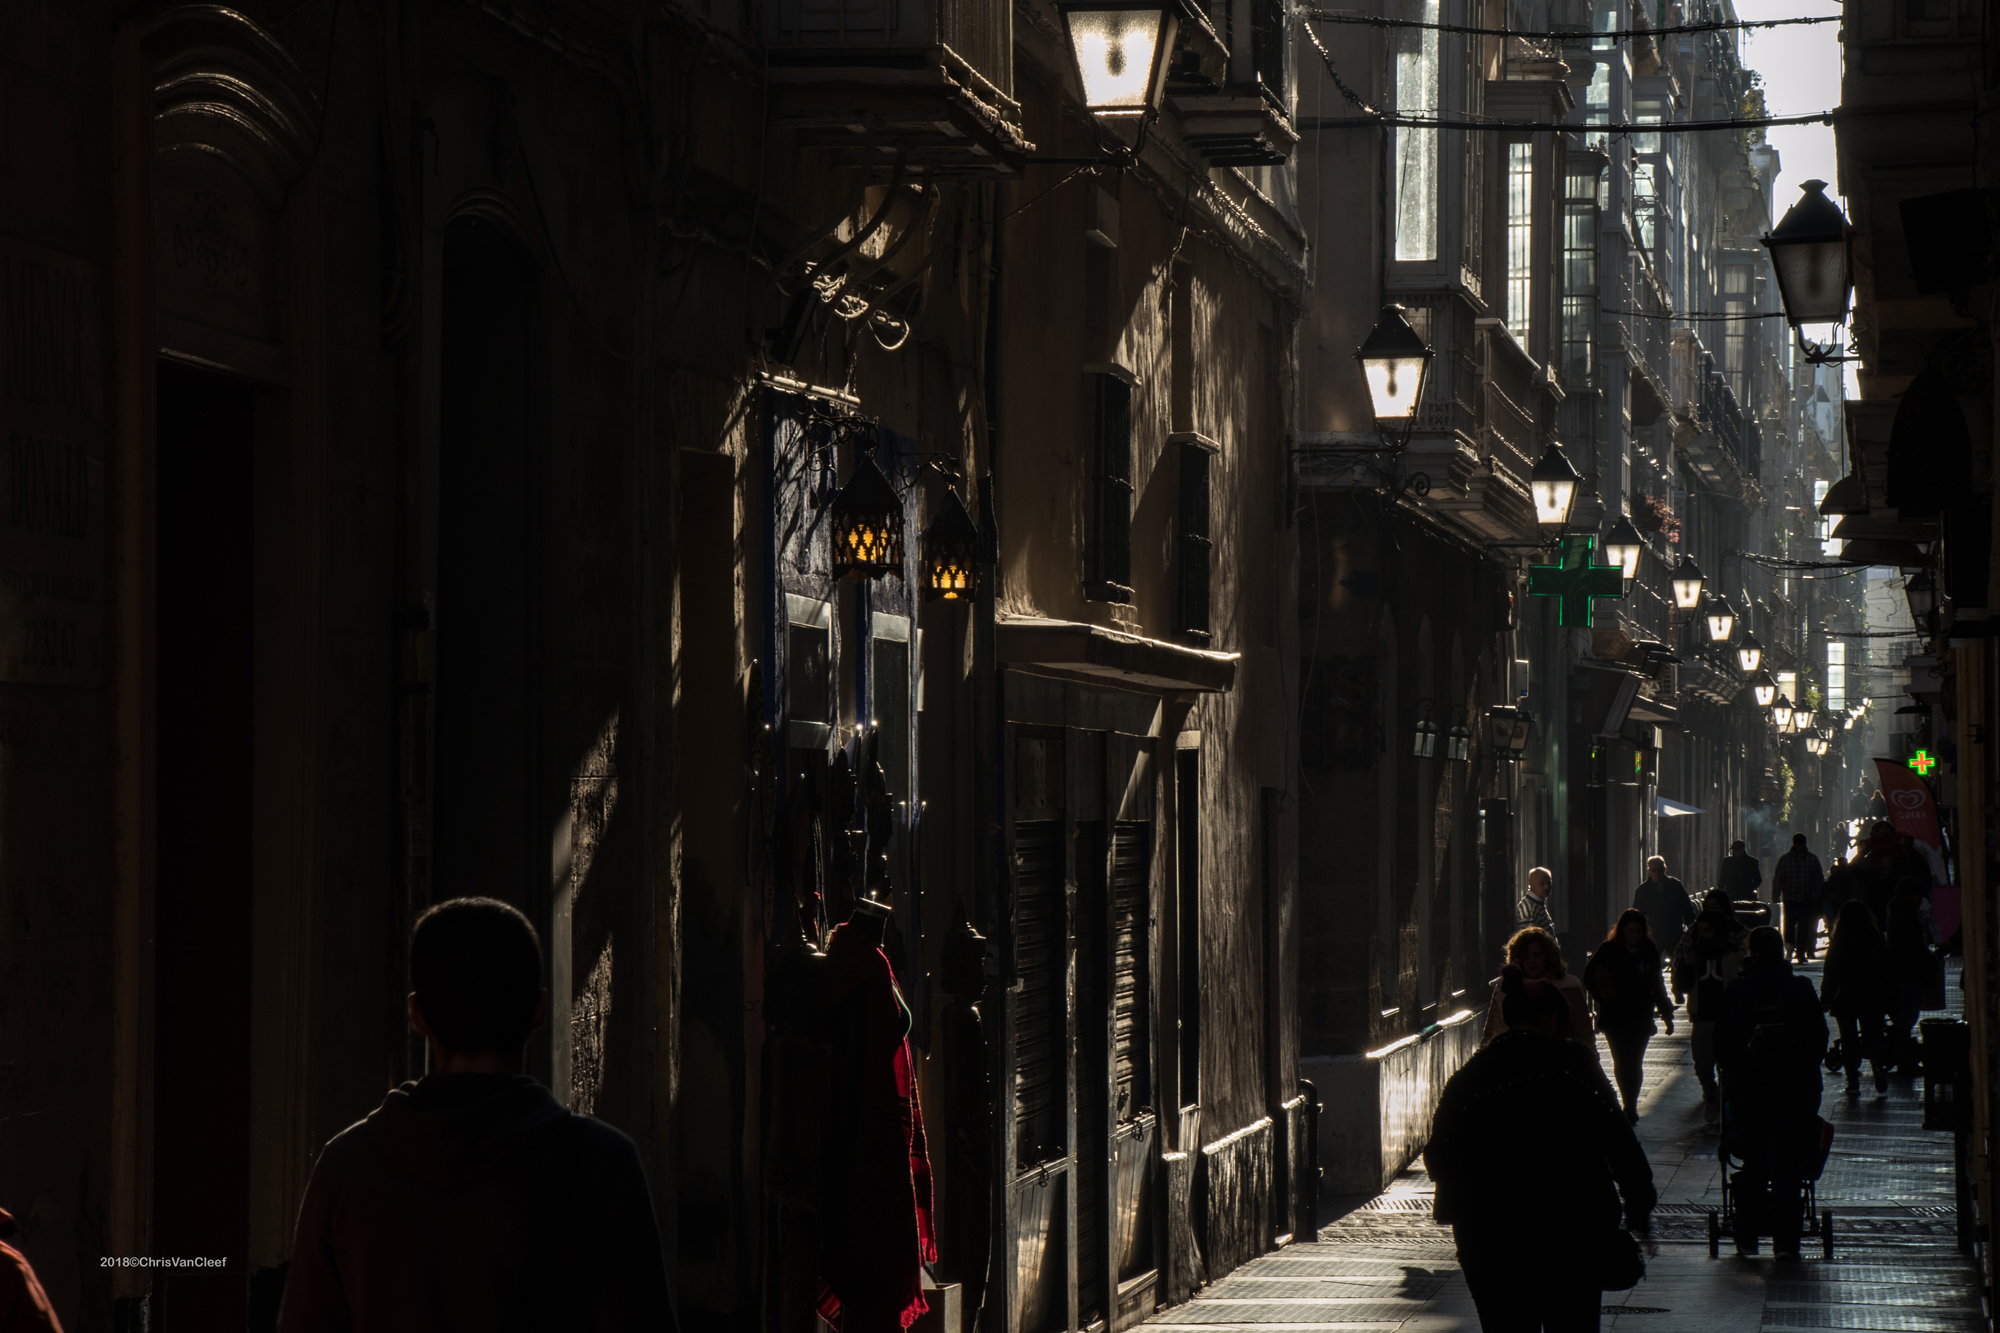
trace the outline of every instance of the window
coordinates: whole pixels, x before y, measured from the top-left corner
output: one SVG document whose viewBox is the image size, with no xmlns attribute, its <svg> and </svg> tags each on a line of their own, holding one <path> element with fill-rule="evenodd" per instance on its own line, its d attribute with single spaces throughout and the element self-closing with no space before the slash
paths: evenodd
<svg viewBox="0 0 2000 1333">
<path fill-rule="evenodd" d="M 784 666 L 784 694 L 790 746 L 825 750 L 829 740 L 834 710 L 833 618 L 831 602 L 787 593 L 786 652 Z"/>
<path fill-rule="evenodd" d="M 1439 167 L 1439 132 L 1435 129 L 1398 127 L 1393 137 L 1394 256 L 1397 261 L 1430 262 L 1437 258 L 1437 219 Z M 1391 30 L 1395 109 L 1406 116 L 1434 117 L 1439 113 L 1439 33 L 1435 28 Z M 1398 18 L 1432 24 L 1439 23 L 1439 0 L 1397 0 Z"/>
<path fill-rule="evenodd" d="M 1576 388 L 1588 385 L 1594 373 L 1594 336 L 1598 302 L 1597 285 L 1598 176 L 1594 174 L 1570 175 L 1563 217 L 1562 377 L 1565 383 Z"/>
<path fill-rule="evenodd" d="M 1747 380 L 1749 337 L 1749 322 L 1745 317 L 1750 311 L 1750 269 L 1744 264 L 1732 264 L 1723 269 L 1723 313 L 1729 317 L 1724 324 L 1723 373 L 1739 404 L 1747 401 Z"/>
<path fill-rule="evenodd" d="M 1659 124 L 1665 120 L 1663 100 L 1655 98 L 1637 99 L 1634 105 L 1634 122 L 1641 124 Z M 1641 131 L 1633 134 L 1633 150 L 1639 154 L 1654 154 L 1662 151 L 1662 134 L 1657 131 Z"/>
<path fill-rule="evenodd" d="M 1507 193 L 1506 321 L 1508 329 L 1525 348 L 1529 337 L 1532 288 L 1533 148 L 1529 142 L 1508 144 Z"/>
<path fill-rule="evenodd" d="M 1184 638 L 1204 646 L 1211 641 L 1210 610 L 1211 564 L 1211 495 L 1210 474 L 1213 452 L 1206 443 L 1192 440 L 1181 443 L 1178 546 L 1180 582 L 1179 595 L 1180 632 Z"/>
<path fill-rule="evenodd" d="M 1828 516 L 1817 516 L 1816 521 L 1822 556 L 1829 558 L 1838 558 L 1845 543 L 1843 539 L 1832 538 L 1832 530 L 1836 520 Z M 1814 483 L 1813 507 L 1816 515 L 1830 488 L 1830 482 L 1824 479 L 1817 479 Z"/>
<path fill-rule="evenodd" d="M 1845 688 L 1846 642 L 1838 640 L 1830 640 L 1827 645 L 1827 684 L 1826 709 L 1829 714 L 1838 714 L 1847 708 Z"/>
<path fill-rule="evenodd" d="M 1094 448 L 1093 505 L 1086 596 L 1092 600 L 1125 603 L 1131 602 L 1131 558 L 1132 450 L 1131 385 L 1113 373 L 1094 373 Z"/>
</svg>

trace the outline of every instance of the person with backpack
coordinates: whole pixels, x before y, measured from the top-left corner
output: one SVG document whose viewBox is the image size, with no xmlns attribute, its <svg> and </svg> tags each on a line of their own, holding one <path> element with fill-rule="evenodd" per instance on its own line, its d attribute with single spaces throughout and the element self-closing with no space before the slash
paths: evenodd
<svg viewBox="0 0 2000 1333">
<path fill-rule="evenodd" d="M 1461 1266 L 1484 1331 L 1575 1333 L 1599 1328 L 1602 1291 L 1632 1287 L 1644 1271 L 1631 1231 L 1646 1233 L 1657 1197 L 1649 1163 L 1595 1058 L 1567 1037 L 1572 1009 L 1560 988 L 1508 964 L 1500 979 L 1505 1030 L 1450 1077 L 1440 1097 L 1423 1162 L 1436 1185 L 1434 1220 L 1452 1226 Z"/>
<path fill-rule="evenodd" d="M 1747 932 L 1735 916 L 1728 893 L 1716 888 L 1703 896 L 1701 911 L 1676 952 L 1672 968 L 1675 1003 L 1685 1000 L 1690 1028 L 1691 1057 L 1703 1094 L 1705 1124 L 1716 1124 L 1720 1115 L 1720 1094 L 1715 1069 L 1715 1032 L 1723 1013 L 1726 988 L 1735 979 L 1746 952 Z"/>
<path fill-rule="evenodd" d="M 673 1333 L 677 1328 L 650 1191 L 633 1140 L 605 1123 L 567 1110 L 524 1070 L 528 1035 L 545 1021 L 547 1001 L 539 936 L 522 912 L 493 898 L 461 898 L 434 905 L 419 918 L 410 940 L 408 1018 L 429 1046 L 429 1074 L 391 1090 L 379 1108 L 326 1143 L 313 1168 L 302 1203 L 278 1324 L 281 1333 L 437 1333 L 457 1329 Z"/>
<path fill-rule="evenodd" d="M 1837 1019 L 1847 1096 L 1859 1095 L 1859 1067 L 1865 1054 L 1872 1066 L 1875 1089 L 1880 1092 L 1888 1090 L 1887 1058 L 1883 1046 L 1884 1030 L 1894 985 L 1891 975 L 1888 947 L 1866 903 L 1854 898 L 1843 903 L 1835 916 L 1829 948 L 1824 961 L 1821 992 L 1822 1006 Z"/>
<path fill-rule="evenodd" d="M 1766 925 L 1749 932 L 1749 956 L 1726 991 L 1723 1015 L 1716 1035 L 1725 1099 L 1727 1147 L 1744 1161 L 1733 1182 L 1736 1245 L 1740 1255 L 1755 1255 L 1758 1235 L 1769 1230 L 1776 1259 L 1797 1260 L 1802 1229 L 1802 1197 L 1822 1090 L 1820 1064 L 1828 1047 L 1828 1030 L 1817 993 L 1808 979 L 1793 973 L 1782 934 Z"/>
<path fill-rule="evenodd" d="M 1644 1053 L 1655 1030 L 1654 1013 L 1663 1020 L 1667 1034 L 1672 1036 L 1674 1006 L 1666 993 L 1661 953 L 1653 940 L 1645 913 L 1629 908 L 1620 915 L 1612 932 L 1586 963 L 1582 983 L 1596 1004 L 1597 1026 L 1611 1052 L 1615 1079 L 1628 1121 L 1637 1123 Z"/>
</svg>

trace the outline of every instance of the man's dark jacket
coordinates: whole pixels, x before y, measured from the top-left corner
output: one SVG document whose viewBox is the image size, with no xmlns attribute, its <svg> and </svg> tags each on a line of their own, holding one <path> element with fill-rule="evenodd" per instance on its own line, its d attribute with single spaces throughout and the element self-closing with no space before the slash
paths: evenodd
<svg viewBox="0 0 2000 1333">
<path fill-rule="evenodd" d="M 1729 894 L 1733 901 L 1752 900 L 1764 880 L 1757 859 L 1745 853 L 1725 856 L 1719 869 L 1716 886 Z"/>
<path fill-rule="evenodd" d="M 636 1147 L 622 1132 L 589 1117 L 571 1115 L 532 1077 L 500 1074 L 433 1075 L 390 1091 L 381 1107 L 328 1142 L 315 1166 L 304 1198 L 280 1316 L 281 1333 L 517 1333 L 673 1332 L 677 1326 L 670 1301 L 658 1228 Z"/>
<path fill-rule="evenodd" d="M 1682 881 L 1669 875 L 1656 882 L 1649 873 L 1635 892 L 1633 906 L 1646 915 L 1655 942 L 1664 956 L 1670 958 L 1683 935 L 1696 919 L 1697 910 Z"/>
<path fill-rule="evenodd" d="M 1736 979 L 1727 988 L 1723 1015 L 1716 1031 L 1716 1053 L 1732 1098 L 1773 1099 L 1809 1110 L 1819 1105 L 1821 1082 L 1819 1064 L 1828 1047 L 1829 1033 L 1819 999 L 1809 979 L 1795 974 L 1786 960 L 1754 957 L 1745 960 Z M 1759 1024 L 1782 1015 L 1786 1039 L 1779 1051 L 1757 1049 Z"/>
<path fill-rule="evenodd" d="M 1424 1163 L 1436 1184 L 1436 1220 L 1454 1225 L 1462 1251 L 1470 1245 L 1484 1257 L 1517 1259 L 1536 1268 L 1554 1265 L 1567 1271 L 1598 1236 L 1619 1226 L 1624 1224 L 1644 1227 L 1657 1198 L 1648 1161 L 1597 1060 L 1578 1043 L 1511 1029 L 1477 1052 L 1449 1079 L 1440 1099 Z"/>
</svg>

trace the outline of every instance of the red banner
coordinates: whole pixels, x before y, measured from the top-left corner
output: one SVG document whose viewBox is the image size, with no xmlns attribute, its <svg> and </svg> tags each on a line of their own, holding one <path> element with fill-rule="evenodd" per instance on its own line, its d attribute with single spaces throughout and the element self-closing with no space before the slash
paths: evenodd
<svg viewBox="0 0 2000 1333">
<path fill-rule="evenodd" d="M 1878 758 L 1876 763 L 1890 823 L 1897 832 L 1909 836 L 1923 852 L 1930 864 L 1934 881 L 1938 884 L 1947 883 L 1940 823 L 1934 799 L 1928 785 L 1901 761 Z"/>
</svg>

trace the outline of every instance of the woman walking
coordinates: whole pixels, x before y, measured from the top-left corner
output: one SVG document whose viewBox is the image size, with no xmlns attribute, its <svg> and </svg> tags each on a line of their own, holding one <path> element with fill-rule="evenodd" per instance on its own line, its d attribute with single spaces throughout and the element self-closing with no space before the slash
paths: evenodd
<svg viewBox="0 0 2000 1333">
<path fill-rule="evenodd" d="M 1582 982 L 1568 971 L 1563 960 L 1559 943 L 1553 934 L 1539 927 L 1526 927 L 1516 931 L 1506 945 L 1506 963 L 1520 969 L 1528 980 L 1547 981 L 1560 990 L 1572 1010 L 1568 1035 L 1594 1053 L 1595 1044 Z M 1482 1048 L 1490 1043 L 1506 1028 L 1502 1007 L 1503 994 L 1497 980 L 1480 1044 Z"/>
<path fill-rule="evenodd" d="M 1599 1329 L 1602 1290 L 1629 1288 L 1637 1278 L 1637 1248 L 1621 1228 L 1645 1232 L 1657 1197 L 1650 1167 L 1597 1062 L 1567 1038 L 1570 1020 L 1569 998 L 1553 983 L 1527 977 L 1512 963 L 1502 970 L 1500 988 L 1505 1030 L 1450 1078 L 1440 1098 L 1424 1163 L 1436 1185 L 1434 1218 L 1453 1227 L 1458 1257 L 1484 1331 L 1578 1333 Z"/>
<path fill-rule="evenodd" d="M 1662 954 L 1653 940 L 1646 915 L 1637 909 L 1627 909 L 1620 915 L 1614 929 L 1585 965 L 1584 988 L 1596 1000 L 1597 1026 L 1611 1052 L 1615 1078 L 1628 1122 L 1637 1122 L 1645 1049 L 1655 1032 L 1654 1013 L 1662 1017 L 1667 1035 L 1673 1034 L 1673 1004 L 1665 991 Z"/>
<path fill-rule="evenodd" d="M 1924 995 L 1937 967 L 1931 949 L 1932 935 L 1925 910 L 1927 884 L 1916 876 L 1904 876 L 1887 905 L 1884 932 L 1892 981 L 1889 1027 L 1884 1046 L 1884 1056 L 1904 1071 L 1914 1067 L 1916 1045 L 1910 1033 L 1924 1006 Z"/>
<path fill-rule="evenodd" d="M 1867 904 L 1858 898 L 1843 901 L 1835 916 L 1822 978 L 1821 995 L 1822 1005 L 1838 1022 L 1847 1096 L 1856 1096 L 1860 1092 L 1859 1068 L 1865 1053 L 1872 1066 L 1875 1087 L 1878 1092 L 1888 1089 L 1886 1057 L 1883 1048 L 1884 1028 L 1893 990 L 1888 947 Z"/>
</svg>

